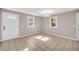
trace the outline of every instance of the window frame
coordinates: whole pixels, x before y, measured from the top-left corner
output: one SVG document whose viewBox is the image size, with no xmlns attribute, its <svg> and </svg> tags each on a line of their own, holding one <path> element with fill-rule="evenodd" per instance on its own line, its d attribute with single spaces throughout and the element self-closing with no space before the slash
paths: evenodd
<svg viewBox="0 0 79 59">
<path fill-rule="evenodd" d="M 57 16 L 53 16 L 49 18 L 49 27 L 52 28 L 57 28 Z M 56 26 L 53 26 L 51 25 L 52 21 L 51 23 L 51 18 L 55 18 L 56 24 Z"/>
<path fill-rule="evenodd" d="M 27 16 L 27 28 L 35 28 L 35 17 L 31 16 Z M 33 25 L 31 26 L 28 25 L 31 23 L 33 23 Z M 30 19 L 31 17 L 33 21 L 30 21 Z"/>
</svg>

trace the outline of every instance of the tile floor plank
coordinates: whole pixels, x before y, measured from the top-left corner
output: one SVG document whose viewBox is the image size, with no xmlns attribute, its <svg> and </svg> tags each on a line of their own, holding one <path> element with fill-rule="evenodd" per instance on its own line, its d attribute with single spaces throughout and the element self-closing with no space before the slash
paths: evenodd
<svg viewBox="0 0 79 59">
<path fill-rule="evenodd" d="M 65 44 L 64 51 L 72 51 L 73 47 L 72 49 L 72 40 L 67 40 L 67 43 Z"/>
<path fill-rule="evenodd" d="M 20 51 L 24 50 L 23 46 L 19 39 L 15 39 L 14 41 L 16 48 L 16 50 Z"/>
<path fill-rule="evenodd" d="M 16 51 L 16 46 L 15 48 L 14 40 L 9 40 L 9 51 Z"/>
<path fill-rule="evenodd" d="M 67 40 L 63 39 L 64 40 L 61 40 L 55 49 L 55 51 L 63 51 L 64 50 L 64 46 L 65 46 Z"/>
<path fill-rule="evenodd" d="M 3 41 L 5 42 L 2 42 L 0 48 L 1 46 L 1 51 L 8 51 L 8 41 Z"/>
</svg>

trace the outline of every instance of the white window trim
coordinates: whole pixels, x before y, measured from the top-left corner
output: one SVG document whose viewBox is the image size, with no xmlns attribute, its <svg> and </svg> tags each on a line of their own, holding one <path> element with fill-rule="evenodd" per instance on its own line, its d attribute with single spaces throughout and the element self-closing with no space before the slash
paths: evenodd
<svg viewBox="0 0 79 59">
<path fill-rule="evenodd" d="M 50 28 L 57 28 L 57 16 L 53 16 L 49 18 L 49 26 Z M 51 18 L 54 18 L 52 17 L 56 17 L 56 26 L 54 26 L 52 27 L 51 24 Z"/>
<path fill-rule="evenodd" d="M 35 28 L 35 17 L 32 16 L 28 16 L 27 19 L 27 28 Z M 33 25 L 31 26 L 29 26 L 29 19 L 32 18 L 33 18 Z"/>
</svg>

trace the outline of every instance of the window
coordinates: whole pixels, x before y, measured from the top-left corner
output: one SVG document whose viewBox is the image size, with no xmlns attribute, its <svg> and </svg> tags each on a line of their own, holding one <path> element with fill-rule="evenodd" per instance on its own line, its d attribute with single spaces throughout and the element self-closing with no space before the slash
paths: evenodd
<svg viewBox="0 0 79 59">
<path fill-rule="evenodd" d="M 52 16 L 54 17 L 50 17 L 49 27 L 50 26 L 52 28 L 56 28 L 57 26 L 57 16 Z"/>
<path fill-rule="evenodd" d="M 16 19 L 16 17 L 11 15 L 8 15 L 7 18 L 10 19 Z"/>
<path fill-rule="evenodd" d="M 34 28 L 35 26 L 35 18 L 30 16 L 28 16 L 27 19 L 27 28 Z"/>
</svg>

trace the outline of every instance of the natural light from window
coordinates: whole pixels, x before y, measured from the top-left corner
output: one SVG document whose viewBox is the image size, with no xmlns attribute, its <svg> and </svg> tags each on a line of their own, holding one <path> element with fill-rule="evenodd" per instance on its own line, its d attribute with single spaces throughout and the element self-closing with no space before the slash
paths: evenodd
<svg viewBox="0 0 79 59">
<path fill-rule="evenodd" d="M 41 36 L 37 36 L 34 38 L 39 39 L 44 38 Z"/>
<path fill-rule="evenodd" d="M 24 51 L 29 51 L 29 48 L 25 48 Z"/>
<path fill-rule="evenodd" d="M 51 38 L 41 36 L 37 36 L 35 38 L 43 41 L 47 41 Z"/>
<path fill-rule="evenodd" d="M 46 37 L 45 37 L 39 40 L 46 41 L 50 39 Z"/>
</svg>

